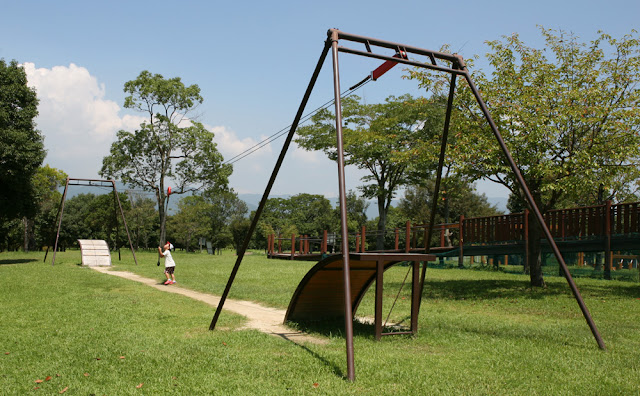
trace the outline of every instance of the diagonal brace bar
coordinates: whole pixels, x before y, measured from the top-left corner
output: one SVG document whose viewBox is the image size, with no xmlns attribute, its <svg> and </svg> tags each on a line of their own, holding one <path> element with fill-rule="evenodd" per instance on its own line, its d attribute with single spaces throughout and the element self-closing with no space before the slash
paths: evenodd
<svg viewBox="0 0 640 396">
<path fill-rule="evenodd" d="M 329 51 L 330 45 L 329 41 L 325 41 L 325 45 L 303 98 L 286 139 L 273 171 L 253 219 L 240 251 L 238 252 L 238 256 L 218 305 L 215 313 L 210 325 L 209 330 L 214 330 L 220 314 L 247 249 L 265 205 L 280 168 L 294 135 L 307 103 Z"/>
</svg>

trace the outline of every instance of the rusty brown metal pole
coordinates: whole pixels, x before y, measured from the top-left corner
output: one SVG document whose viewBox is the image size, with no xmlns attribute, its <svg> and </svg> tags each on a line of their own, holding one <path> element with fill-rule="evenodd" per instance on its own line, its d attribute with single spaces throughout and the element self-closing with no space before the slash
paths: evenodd
<svg viewBox="0 0 640 396">
<path fill-rule="evenodd" d="M 327 230 L 323 230 L 323 236 L 322 243 L 321 254 L 326 254 L 328 249 L 328 232 Z"/>
<path fill-rule="evenodd" d="M 384 266 L 384 260 L 380 257 L 376 262 L 376 283 L 375 294 L 374 315 L 375 339 L 380 342 L 382 335 L 382 308 L 383 288 Z"/>
<path fill-rule="evenodd" d="M 446 151 L 450 122 L 456 83 L 456 74 L 451 74 L 451 78 L 443 131 L 441 142 L 441 147 L 438 164 L 436 180 L 434 189 L 433 198 L 427 235 L 425 245 L 425 253 L 429 253 L 430 249 L 430 242 L 432 237 L 438 200 L 444 162 Z M 420 279 L 420 296 L 423 295 L 427 266 L 425 262 Z M 418 310 L 422 300 L 420 297 Z"/>
<path fill-rule="evenodd" d="M 523 218 L 523 226 L 525 246 L 524 253 L 525 254 L 524 261 L 525 268 L 526 268 L 528 272 L 530 270 L 529 251 L 529 229 L 528 231 L 529 223 L 529 210 L 525 208 Z"/>
<path fill-rule="evenodd" d="M 344 305 L 345 319 L 345 329 L 347 364 L 347 376 L 350 381 L 355 381 L 354 349 L 353 342 L 353 320 L 351 300 L 350 269 L 347 216 L 344 160 L 342 118 L 340 87 L 339 65 L 338 60 L 338 32 L 329 30 L 328 34 L 331 41 L 334 84 L 335 109 L 336 121 L 338 176 L 339 197 L 341 220 L 342 252 L 343 258 Z"/>
<path fill-rule="evenodd" d="M 62 208 L 64 204 L 65 198 L 65 194 L 63 193 L 59 206 L 59 208 L 56 217 L 56 222 L 58 221 L 58 217 Z M 47 244 L 47 248 L 45 252 L 45 256 L 44 257 L 43 262 L 46 262 L 46 260 L 49 250 L 49 244 Z M 69 179 L 69 177 L 67 177 L 64 191 L 66 194 L 66 189 L 68 185 Z M 52 229 L 51 235 L 53 238 L 53 231 Z"/>
<path fill-rule="evenodd" d="M 407 221 L 405 225 L 405 253 L 409 253 L 411 249 L 411 222 Z"/>
<path fill-rule="evenodd" d="M 496 138 L 519 185 L 522 190 L 529 205 L 542 229 L 545 236 L 557 260 L 560 264 L 563 272 L 573 294 L 600 348 L 604 350 L 606 347 L 598 330 L 568 269 L 562 255 L 559 250 L 545 222 L 543 217 L 532 196 L 515 162 L 487 108 L 480 94 L 472 80 L 467 70 L 463 67 L 465 71 L 464 76 Z M 460 64 L 464 65 L 462 58 L 459 59 Z"/>
<path fill-rule="evenodd" d="M 128 238 L 128 239 L 135 264 L 138 265 L 137 259 L 135 253 L 135 252 L 130 235 L 130 234 L 126 221 L 120 200 L 117 191 L 115 183 L 115 180 L 111 180 L 113 187 L 115 197 L 116 195 L 117 202 L 119 207 L 123 222 Z"/>
<path fill-rule="evenodd" d="M 114 241 L 115 246 L 114 246 L 118 251 L 118 258 L 120 262 L 121 260 L 121 253 L 120 248 L 118 243 L 119 225 L 117 213 L 119 200 L 117 196 L 118 195 L 115 186 L 115 182 L 111 179 L 113 189 L 113 193 L 114 197 L 113 196 L 114 206 L 114 216 L 116 232 L 115 234 Z"/>
<path fill-rule="evenodd" d="M 334 29 L 331 29 L 330 32 L 335 32 L 338 36 L 339 39 L 357 42 L 367 45 L 372 45 L 395 50 L 401 47 L 404 51 L 436 58 L 439 59 L 454 62 L 458 59 L 456 55 L 442 52 L 432 51 L 417 47 L 404 44 L 400 44 L 379 39 L 357 35 Z M 403 59 L 399 58 L 387 57 L 394 62 L 402 63 Z M 420 67 L 426 67 L 431 65 L 420 63 Z M 371 55 L 376 55 L 371 53 L 367 53 Z"/>
<path fill-rule="evenodd" d="M 605 211 L 604 209 L 605 216 L 604 220 L 605 236 L 605 246 L 604 269 L 603 273 L 604 275 L 604 279 L 610 280 L 611 278 L 612 259 L 611 252 L 611 220 L 612 218 L 611 201 L 607 200 L 605 204 Z"/>
<path fill-rule="evenodd" d="M 61 228 L 62 216 L 64 209 L 64 204 L 66 199 L 66 195 L 68 190 L 69 182 L 69 177 L 67 177 L 65 186 L 58 213 L 59 217 L 57 230 L 52 260 L 52 266 L 54 265 L 58 242 L 60 230 Z M 45 261 L 46 259 L 46 253 L 45 255 Z"/>
<path fill-rule="evenodd" d="M 282 148 L 281 152 L 278 158 L 262 197 L 242 246 L 238 253 L 237 259 L 219 303 L 209 328 L 210 330 L 214 330 L 218 319 L 237 273 L 242 260 L 250 242 L 271 190 L 283 161 L 294 135 L 307 103 L 321 70 L 323 64 L 329 51 L 330 44 L 327 40 L 303 98 Z"/>
<path fill-rule="evenodd" d="M 459 221 L 459 251 L 458 266 L 460 269 L 464 268 L 464 215 L 461 215 Z"/>
</svg>

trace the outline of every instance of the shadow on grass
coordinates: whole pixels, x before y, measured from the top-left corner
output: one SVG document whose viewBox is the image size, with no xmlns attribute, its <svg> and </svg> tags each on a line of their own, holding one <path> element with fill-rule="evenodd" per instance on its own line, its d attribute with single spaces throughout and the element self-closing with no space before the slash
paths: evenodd
<svg viewBox="0 0 640 396">
<path fill-rule="evenodd" d="M 0 265 L 20 264 L 32 263 L 33 262 L 40 261 L 36 259 L 7 259 L 5 260 L 0 260 Z"/>
<path fill-rule="evenodd" d="M 423 300 L 442 299 L 460 300 L 479 299 L 485 300 L 522 298 L 539 299 L 551 296 L 571 295 L 571 289 L 566 281 L 548 282 L 546 288 L 532 288 L 528 280 L 460 280 L 426 281 L 422 298 Z M 614 281 L 602 281 L 578 285 L 578 289 L 584 298 L 603 298 L 607 297 L 640 298 L 640 288 L 635 284 L 631 284 Z M 396 282 L 385 282 L 385 288 L 388 284 L 390 289 L 397 290 L 402 283 Z"/>
<path fill-rule="evenodd" d="M 344 338 L 344 333 L 345 327 L 344 320 L 338 319 L 311 320 L 302 322 L 290 322 L 287 324 L 305 333 L 314 334 L 318 334 L 328 338 Z M 363 323 L 356 318 L 353 323 L 353 331 L 354 337 L 359 337 L 372 340 L 375 340 L 375 328 L 373 323 Z M 383 328 L 383 332 L 402 331 L 410 331 L 409 326 L 402 326 L 408 323 L 408 317 L 403 319 L 398 323 L 391 323 L 387 326 Z M 412 335 L 403 335 L 402 336 L 412 337 Z M 395 325 L 399 324 L 401 328 Z"/>
<path fill-rule="evenodd" d="M 303 344 L 295 342 L 296 341 L 288 340 L 296 346 L 300 348 L 309 354 L 315 359 L 321 362 L 326 366 L 331 368 L 332 372 L 337 376 L 346 378 L 345 374 L 339 366 L 335 363 L 330 361 L 316 352 L 310 349 Z M 286 339 L 286 337 L 282 337 Z"/>
<path fill-rule="evenodd" d="M 511 341 L 518 340 L 529 340 L 533 337 L 539 339 L 542 344 L 547 345 L 583 347 L 592 343 L 590 336 L 588 341 L 564 335 L 559 335 L 556 331 L 542 328 L 529 331 L 527 327 L 517 326 L 509 328 L 509 322 L 505 321 L 505 326 L 484 326 L 452 320 L 439 325 L 439 332 L 476 334 L 484 339 L 499 339 Z M 344 320 L 339 320 L 309 321 L 288 324 L 310 334 L 317 334 L 331 338 L 344 338 Z M 363 323 L 356 319 L 353 324 L 354 337 L 375 341 L 375 329 L 373 324 Z M 332 362 L 301 345 L 301 347 L 333 370 L 336 375 L 343 375 L 342 371 Z M 384 332 L 403 331 L 410 331 L 409 326 L 403 326 L 409 323 L 409 316 L 400 320 L 400 327 L 395 327 L 391 324 L 383 329 Z M 429 334 L 433 329 L 428 326 L 418 329 L 418 333 Z M 394 338 L 399 337 L 407 339 L 415 337 L 413 334 L 401 334 L 393 335 Z"/>
<path fill-rule="evenodd" d="M 333 320 L 331 321 L 318 321 L 299 323 L 295 323 L 289 322 L 288 324 L 306 333 L 313 334 L 320 334 L 326 337 L 334 337 L 344 338 L 344 334 L 342 330 L 344 329 L 344 320 Z M 321 362 L 326 366 L 330 368 L 335 375 L 346 379 L 347 376 L 341 368 L 336 363 L 331 361 L 302 344 L 290 340 L 295 345 L 311 355 L 315 359 Z M 355 320 L 353 326 L 354 337 L 361 337 L 373 340 L 375 339 L 375 333 L 373 325 L 361 323 Z M 384 330 L 389 331 L 390 329 Z"/>
<path fill-rule="evenodd" d="M 636 284 L 624 283 L 613 280 L 603 280 L 596 283 L 597 284 L 582 285 L 578 286 L 584 297 L 603 298 L 619 297 L 626 298 L 640 298 L 640 287 Z"/>
<path fill-rule="evenodd" d="M 481 299 L 497 299 L 522 297 L 524 293 L 530 294 L 532 298 L 539 298 L 549 294 L 556 294 L 551 290 L 542 288 L 540 293 L 531 294 L 528 282 L 516 280 L 445 280 L 443 281 L 426 281 L 423 294 L 423 300 L 434 299 L 450 299 L 454 300 Z M 393 284 L 389 285 L 393 288 Z M 530 291 L 527 293 L 528 287 Z"/>
</svg>

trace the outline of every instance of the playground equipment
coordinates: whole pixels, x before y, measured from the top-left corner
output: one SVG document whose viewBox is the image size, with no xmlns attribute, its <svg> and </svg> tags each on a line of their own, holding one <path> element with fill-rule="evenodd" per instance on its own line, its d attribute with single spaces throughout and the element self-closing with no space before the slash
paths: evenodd
<svg viewBox="0 0 640 396">
<path fill-rule="evenodd" d="M 52 266 L 54 266 L 62 222 L 62 218 L 64 211 L 64 205 L 69 186 L 79 186 L 102 187 L 111 187 L 114 194 L 114 214 L 116 221 L 116 236 L 118 231 L 117 213 L 119 209 L 127 235 L 130 247 L 134 260 L 137 266 L 137 260 L 122 207 L 119 198 L 114 180 L 88 179 L 80 179 L 67 177 L 64 190 L 58 212 L 56 217 L 58 220 L 57 230 L 54 247 L 52 262 Z M 49 247 L 47 246 L 44 259 L 43 261 L 46 262 Z M 119 260 L 121 259 L 119 247 L 118 247 Z"/>
<path fill-rule="evenodd" d="M 111 256 L 107 242 L 103 240 L 85 240 L 79 239 L 78 242 L 81 249 L 82 265 L 87 266 L 111 266 Z"/>
<path fill-rule="evenodd" d="M 626 254 L 613 254 L 614 251 L 634 251 L 638 249 L 640 239 L 640 202 L 613 204 L 609 200 L 602 205 L 598 205 L 551 210 L 544 215 L 545 222 L 562 253 L 580 253 L 583 257 L 585 252 L 603 253 L 604 261 L 604 278 L 609 280 L 614 264 L 614 259 L 625 260 L 627 267 L 637 256 Z M 460 267 L 464 256 L 474 256 L 520 254 L 528 261 L 528 209 L 521 213 L 472 218 L 461 217 L 457 223 L 439 224 L 434 226 L 434 231 L 440 233 L 439 244 L 432 239 L 429 251 L 437 253 L 439 257 L 458 257 Z M 329 244 L 337 237 L 324 231 L 322 238 L 304 235 L 285 238 L 269 235 L 267 242 L 268 258 L 307 260 L 316 260 L 326 255 L 335 244 Z M 407 222 L 404 230 L 398 229 L 388 231 L 395 243 L 385 247 L 385 252 L 402 252 L 423 253 L 428 249 L 425 245 L 427 225 L 413 224 Z M 366 253 L 365 237 L 377 235 L 376 231 L 368 232 L 364 226 L 360 232 L 350 234 L 350 239 L 355 241 L 352 252 Z M 550 252 L 548 244 L 543 240 L 542 247 L 543 252 Z M 617 261 L 617 269 L 621 269 L 620 261 Z M 449 236 L 445 240 L 445 234 L 448 230 Z"/>
<path fill-rule="evenodd" d="M 420 262 L 425 269 L 428 261 L 434 261 L 436 256 L 428 254 L 385 253 L 349 253 L 350 267 L 349 281 L 351 286 L 350 304 L 354 315 L 365 293 L 374 281 L 376 282 L 375 295 L 375 313 L 374 317 L 375 335 L 377 340 L 386 335 L 407 334 L 416 334 L 418 326 L 418 318 L 423 285 L 418 283 Z M 342 255 L 334 255 L 322 260 L 309 271 L 300 283 L 291 300 L 284 321 L 322 320 L 327 319 L 345 319 L 343 305 L 345 297 L 341 270 L 344 264 Z M 410 330 L 383 333 L 382 314 L 383 282 L 383 275 L 385 270 L 398 263 L 408 261 L 412 262 L 411 303 Z"/>
<path fill-rule="evenodd" d="M 350 381 L 355 381 L 353 338 L 353 303 L 351 287 L 351 273 L 348 236 L 344 162 L 340 78 L 338 56 L 340 52 L 378 59 L 388 62 L 398 63 L 444 73 L 448 73 L 451 77 L 435 187 L 431 217 L 428 227 L 426 241 L 431 240 L 442 175 L 454 94 L 457 76 L 465 79 L 492 130 L 510 168 L 543 230 L 544 234 L 561 266 L 566 279 L 600 348 L 605 349 L 604 343 L 589 313 L 546 224 L 529 190 L 473 81 L 461 56 L 432 51 L 410 46 L 351 34 L 335 29 L 330 29 L 321 54 L 283 146 L 243 244 L 238 252 L 237 259 L 210 325 L 210 330 L 214 329 L 264 207 L 312 91 L 329 51 L 332 55 L 336 124 L 336 139 L 339 197 L 341 221 L 342 283 L 347 363 L 347 376 Z M 340 40 L 363 45 L 366 50 L 360 50 L 339 46 Z M 374 46 L 377 52 L 384 49 L 394 51 L 395 55 L 389 55 L 373 52 Z M 409 59 L 409 54 L 425 58 L 424 62 Z M 423 266 L 420 282 L 424 286 L 425 270 L 427 266 Z"/>
</svg>

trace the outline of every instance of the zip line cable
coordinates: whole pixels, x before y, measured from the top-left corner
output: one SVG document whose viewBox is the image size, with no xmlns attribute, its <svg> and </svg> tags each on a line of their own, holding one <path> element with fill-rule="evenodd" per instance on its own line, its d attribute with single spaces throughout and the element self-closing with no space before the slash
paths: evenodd
<svg viewBox="0 0 640 396">
<path fill-rule="evenodd" d="M 260 149 L 270 143 L 287 134 L 290 129 L 291 124 L 260 142 L 226 161 L 222 164 L 232 164 Z M 304 116 L 300 120 L 299 125 L 307 121 L 315 114 L 321 110 L 329 107 L 334 103 L 335 99 L 332 99 Z M 350 96 L 365 83 L 357 87 L 346 90 L 341 94 L 341 98 Z"/>
<path fill-rule="evenodd" d="M 223 164 L 232 164 L 248 156 L 288 133 L 292 125 L 291 124 L 256 144 L 233 157 L 223 162 Z M 373 80 L 369 76 L 342 92 L 340 96 L 341 98 L 345 98 L 351 96 L 358 90 Z M 302 117 L 299 122 L 300 125 L 308 121 L 314 115 L 321 110 L 329 107 L 334 104 L 335 99 L 331 99 Z M 136 189 L 125 189 L 125 192 L 136 193 L 147 196 L 154 195 L 154 193 L 149 191 Z"/>
<path fill-rule="evenodd" d="M 288 133 L 292 125 L 291 123 L 290 125 L 280 130 L 258 143 L 224 162 L 222 164 L 232 164 L 246 157 Z M 323 109 L 325 109 L 335 103 L 335 99 L 332 99 L 302 117 L 299 124 L 302 124 L 310 119 L 314 115 Z M 372 80 L 370 79 L 366 81 L 362 81 L 341 93 L 340 97 L 345 98 L 352 95 L 356 91 L 361 88 Z"/>
</svg>

